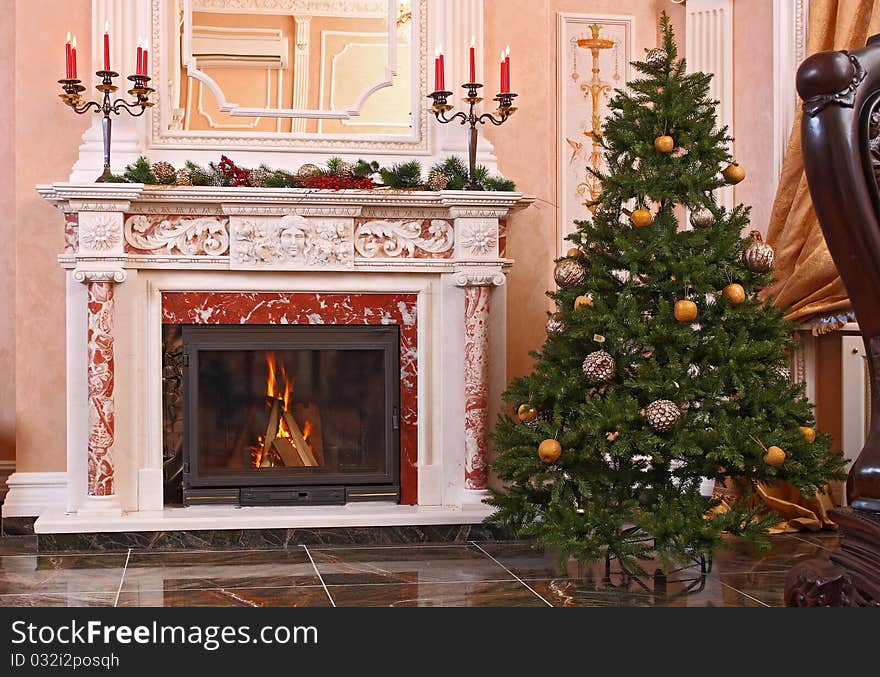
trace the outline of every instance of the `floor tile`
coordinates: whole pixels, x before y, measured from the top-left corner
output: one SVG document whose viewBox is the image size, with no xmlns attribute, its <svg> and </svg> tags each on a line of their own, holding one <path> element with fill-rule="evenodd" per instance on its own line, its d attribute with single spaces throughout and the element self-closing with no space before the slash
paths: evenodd
<svg viewBox="0 0 880 677">
<path fill-rule="evenodd" d="M 136 592 L 124 592 L 120 594 L 118 606 L 123 607 L 323 607 L 332 606 L 324 588 L 320 586 L 302 587 L 291 587 L 261 588 L 220 588 L 189 590 L 144 590 Z"/>
<path fill-rule="evenodd" d="M 123 592 L 135 592 L 139 590 L 156 590 L 160 591 L 193 589 L 287 587 L 320 585 L 320 580 L 304 548 L 297 547 L 285 550 L 231 551 L 220 552 L 214 551 L 143 552 L 131 554 L 123 583 Z"/>
<path fill-rule="evenodd" d="M 482 581 L 512 581 L 516 579 L 477 548 L 470 545 L 454 546 L 423 546 L 368 548 L 341 548 L 310 551 L 326 585 L 351 585 L 436 582 L 441 583 Z"/>
<path fill-rule="evenodd" d="M 748 573 L 732 573 L 719 575 L 720 581 L 733 588 L 770 606 L 784 606 L 784 588 L 787 571 L 780 572 Z"/>
<path fill-rule="evenodd" d="M 0 557 L 0 594 L 59 593 L 88 592 L 117 592 L 121 580 L 126 559 L 126 554 L 106 555 L 24 555 Z"/>
<path fill-rule="evenodd" d="M 102 593 L 72 592 L 70 593 L 46 593 L 24 594 L 0 595 L 0 607 L 113 607 L 117 593 Z"/>
<path fill-rule="evenodd" d="M 827 554 L 821 545 L 803 540 L 789 535 L 777 535 L 771 537 L 769 550 L 758 553 L 748 542 L 728 538 L 726 542 L 730 547 L 717 552 L 713 560 L 713 573 L 718 575 L 729 573 L 753 573 L 786 572 L 797 563 L 805 560 L 823 556 Z"/>
<path fill-rule="evenodd" d="M 707 576 L 684 584 L 669 586 L 665 591 L 657 590 L 646 592 L 638 587 L 597 586 L 581 579 L 558 579 L 530 580 L 524 581 L 554 606 L 571 607 L 750 607 L 764 606 L 759 603 L 732 589 L 722 585 L 719 580 Z"/>
<path fill-rule="evenodd" d="M 548 605 L 520 582 L 495 581 L 491 582 L 464 582 L 452 583 L 418 582 L 388 584 L 329 586 L 329 591 L 337 606 L 342 607 L 544 607 Z"/>
<path fill-rule="evenodd" d="M 601 581 L 606 577 L 606 567 L 604 561 L 580 563 L 570 558 L 560 564 L 557 549 L 537 547 L 528 542 L 507 542 L 505 543 L 480 543 L 476 545 L 521 579 L 542 579 L 565 578 Z M 700 565 L 695 560 L 667 571 L 666 577 L 667 581 L 692 580 L 701 576 Z M 612 560 L 610 564 L 610 582 L 620 584 L 629 579 L 624 573 L 617 562 Z M 658 568 L 655 562 L 647 561 L 641 564 L 648 574 L 653 574 Z M 649 575 L 648 586 L 652 585 Z"/>
</svg>

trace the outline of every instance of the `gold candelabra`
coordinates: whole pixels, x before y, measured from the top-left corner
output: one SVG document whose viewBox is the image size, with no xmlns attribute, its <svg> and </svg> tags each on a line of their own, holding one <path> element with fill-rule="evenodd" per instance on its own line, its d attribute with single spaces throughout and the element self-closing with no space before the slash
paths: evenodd
<svg viewBox="0 0 880 677">
<path fill-rule="evenodd" d="M 148 107 L 152 107 L 153 103 L 149 101 L 149 97 L 155 90 L 149 87 L 150 78 L 143 74 L 130 75 L 127 79 L 133 83 L 127 93 L 136 98 L 132 103 L 121 99 L 111 100 L 111 95 L 119 89 L 113 82 L 113 78 L 118 77 L 118 73 L 108 70 L 100 70 L 95 73 L 102 80 L 95 87 L 102 95 L 99 100 L 84 101 L 82 94 L 86 89 L 78 78 L 67 78 L 57 81 L 62 85 L 63 93 L 59 95 L 62 101 L 77 113 L 82 114 L 91 109 L 102 116 L 104 163 L 103 173 L 95 182 L 104 182 L 111 176 L 110 163 L 110 152 L 112 125 L 111 114 L 119 115 L 123 109 L 134 117 L 141 116 Z"/>
</svg>

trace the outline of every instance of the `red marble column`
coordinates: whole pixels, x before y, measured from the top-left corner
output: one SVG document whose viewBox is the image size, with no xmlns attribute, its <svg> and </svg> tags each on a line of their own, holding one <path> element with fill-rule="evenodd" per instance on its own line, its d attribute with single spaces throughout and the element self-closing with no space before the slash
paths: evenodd
<svg viewBox="0 0 880 677">
<path fill-rule="evenodd" d="M 113 280 L 100 280 L 96 275 L 87 279 L 88 309 L 88 357 L 87 370 L 88 392 L 88 471 L 87 494 L 95 497 L 112 496 L 114 492 L 114 469 L 112 455 L 114 439 L 114 366 L 113 325 L 114 317 Z"/>
<path fill-rule="evenodd" d="M 473 490 L 485 490 L 487 485 L 488 463 L 488 323 L 490 286 L 465 286 L 465 375 L 464 379 L 465 397 L 465 488 Z"/>
</svg>

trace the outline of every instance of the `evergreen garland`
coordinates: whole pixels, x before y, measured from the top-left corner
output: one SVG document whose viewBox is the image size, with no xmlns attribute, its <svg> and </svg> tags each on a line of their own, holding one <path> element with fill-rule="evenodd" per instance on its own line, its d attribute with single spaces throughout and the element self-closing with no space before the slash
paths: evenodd
<svg viewBox="0 0 880 677">
<path fill-rule="evenodd" d="M 262 164 L 259 168 L 266 176 L 265 187 L 274 188 L 351 189 L 373 189 L 376 185 L 373 177 L 380 177 L 382 187 L 403 190 L 432 190 L 422 177 L 422 167 L 418 159 L 383 167 L 377 162 L 359 159 L 352 166 L 337 155 L 328 159 L 326 166 L 313 176 L 302 176 Z M 189 184 L 196 186 L 250 186 L 248 169 L 237 165 L 224 154 L 219 162 L 209 162 L 207 168 L 189 160 L 185 162 L 185 171 Z M 144 155 L 126 167 L 122 175 L 110 175 L 105 181 L 109 183 L 140 183 L 154 185 L 159 184 L 152 170 L 150 161 Z M 456 156 L 451 156 L 431 167 L 433 171 L 440 172 L 448 178 L 447 190 L 463 190 L 468 182 L 468 169 L 463 160 Z M 475 180 L 487 191 L 514 191 L 516 187 L 513 181 L 503 177 L 490 175 L 486 166 L 478 165 L 475 170 Z M 347 167 L 349 176 L 344 175 Z"/>
</svg>

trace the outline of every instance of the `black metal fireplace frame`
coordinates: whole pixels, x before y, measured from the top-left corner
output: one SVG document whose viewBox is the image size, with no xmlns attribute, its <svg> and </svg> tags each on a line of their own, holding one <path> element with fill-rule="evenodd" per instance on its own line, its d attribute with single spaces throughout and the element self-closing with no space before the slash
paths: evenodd
<svg viewBox="0 0 880 677">
<path fill-rule="evenodd" d="M 400 484 L 400 349 L 399 326 L 393 325 L 183 325 L 183 379 L 185 419 L 183 437 L 184 458 L 183 477 L 184 501 L 186 505 L 212 503 L 234 503 L 244 505 L 291 504 L 338 504 L 358 500 L 398 500 Z M 310 475 L 306 473 L 276 469 L 272 473 L 232 472 L 221 475 L 201 475 L 198 464 L 198 426 L 199 396 L 197 387 L 200 351 L 249 350 L 257 351 L 308 350 L 367 350 L 382 351 L 384 357 L 385 425 L 385 473 L 356 474 L 350 473 L 326 473 Z"/>
</svg>

